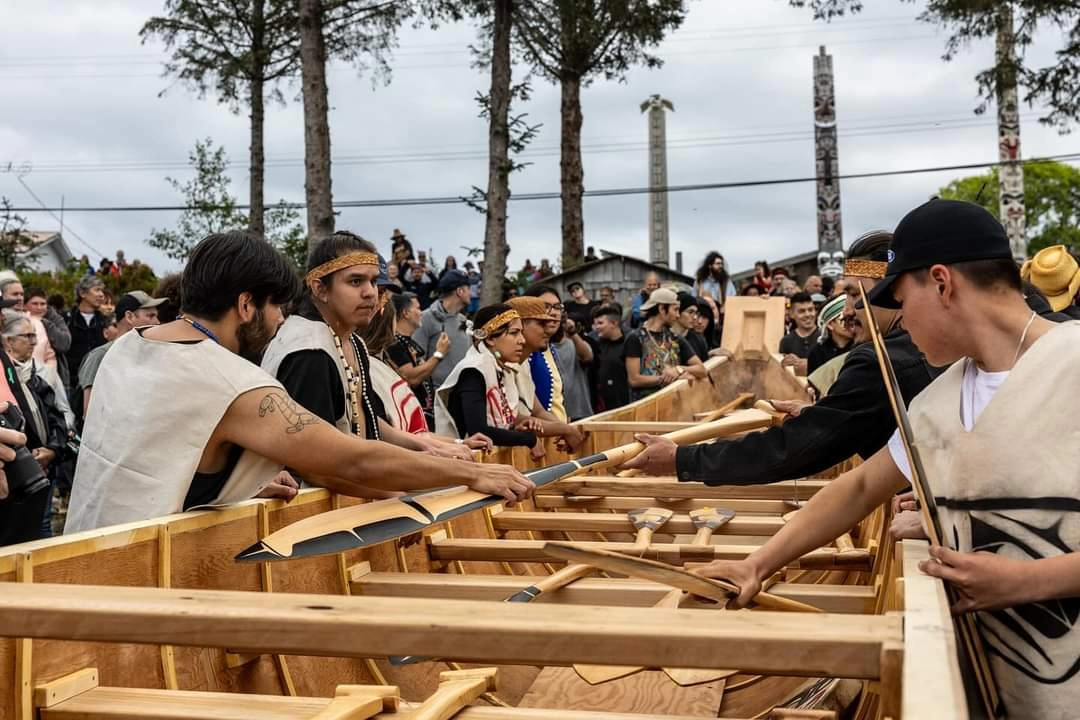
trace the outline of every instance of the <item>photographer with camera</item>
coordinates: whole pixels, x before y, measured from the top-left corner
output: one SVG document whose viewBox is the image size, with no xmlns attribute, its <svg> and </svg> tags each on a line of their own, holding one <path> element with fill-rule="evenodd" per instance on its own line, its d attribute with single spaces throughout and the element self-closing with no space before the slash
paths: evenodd
<svg viewBox="0 0 1080 720">
<path fill-rule="evenodd" d="M 551 341 L 557 368 L 563 380 L 563 393 L 568 417 L 572 422 L 593 415 L 587 367 L 593 362 L 593 353 L 591 345 L 584 339 L 581 325 L 578 320 L 565 315 L 562 320 L 562 326 Z"/>
</svg>

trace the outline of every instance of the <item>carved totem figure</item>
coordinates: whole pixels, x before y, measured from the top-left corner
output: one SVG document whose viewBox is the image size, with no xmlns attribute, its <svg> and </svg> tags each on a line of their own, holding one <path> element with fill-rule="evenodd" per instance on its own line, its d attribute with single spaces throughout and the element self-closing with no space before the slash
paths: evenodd
<svg viewBox="0 0 1080 720">
<path fill-rule="evenodd" d="M 821 46 L 813 62 L 814 82 L 815 170 L 816 178 L 819 260 L 819 272 L 824 275 L 838 275 L 837 266 L 842 267 L 843 259 L 837 132 L 832 57 L 826 53 L 825 47 Z"/>
<path fill-rule="evenodd" d="M 1020 152 L 1020 122 L 1015 64 L 1015 53 L 1012 12 L 1007 7 L 1000 12 L 996 44 L 996 56 L 998 67 L 997 90 L 998 122 L 1000 206 L 1000 218 L 1006 230 L 1015 259 L 1022 261 L 1026 258 L 1027 249 L 1024 193 L 1024 173 Z"/>
</svg>

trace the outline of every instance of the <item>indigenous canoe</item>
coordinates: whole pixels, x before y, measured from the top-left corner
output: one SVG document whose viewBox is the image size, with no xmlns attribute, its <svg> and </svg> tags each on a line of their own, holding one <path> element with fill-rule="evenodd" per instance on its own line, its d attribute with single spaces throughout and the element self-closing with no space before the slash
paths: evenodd
<svg viewBox="0 0 1080 720">
<path fill-rule="evenodd" d="M 700 581 L 680 571 L 711 559 L 744 557 L 782 527 L 783 516 L 825 486 L 842 466 L 814 478 L 757 487 L 710 486 L 618 472 L 614 464 L 582 458 L 630 456 L 635 429 L 712 438 L 759 431 L 777 419 L 747 407 L 757 400 L 806 398 L 802 383 L 768 357 L 712 359 L 705 382 L 680 381 L 637 403 L 581 422 L 591 433 L 577 457 L 566 456 L 551 444 L 538 464 L 522 449 L 502 449 L 481 461 L 509 463 L 552 476 L 532 500 L 509 509 L 482 496 L 419 493 L 395 504 L 366 503 L 318 489 L 305 490 L 292 502 L 253 500 L 217 511 L 185 513 L 0 549 L 0 645 L 0 720 L 83 718 L 344 718 L 492 720 L 641 720 L 654 717 L 792 718 L 966 718 L 952 624 L 941 583 L 916 572 L 926 543 L 888 541 L 888 508 L 880 508 L 831 545 L 811 552 L 773 578 L 751 610 L 724 610 L 728 584 Z M 369 543 L 324 544 L 317 553 L 292 555 L 320 526 L 375 539 Z M 237 555 L 262 546 L 276 553 L 275 562 L 236 562 Z M 700 430 L 703 422 L 719 423 L 717 432 Z M 721 518 L 706 527 L 702 516 Z"/>
</svg>

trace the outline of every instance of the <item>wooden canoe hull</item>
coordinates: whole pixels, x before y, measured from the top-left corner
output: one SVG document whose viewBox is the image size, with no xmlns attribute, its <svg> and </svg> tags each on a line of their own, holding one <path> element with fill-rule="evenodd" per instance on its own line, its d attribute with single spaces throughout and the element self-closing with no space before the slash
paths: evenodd
<svg viewBox="0 0 1080 720">
<path fill-rule="evenodd" d="M 547 504 L 548 512 L 579 513 L 595 503 L 599 527 L 612 527 L 611 532 L 550 528 L 496 529 L 492 512 L 481 510 L 423 527 L 422 535 L 360 549 L 274 564 L 233 562 L 239 551 L 300 520 L 363 502 L 317 489 L 303 491 L 292 503 L 254 499 L 217 511 L 188 513 L 0 549 L 0 581 L 181 589 L 371 597 L 458 597 L 475 601 L 508 597 L 508 585 L 529 586 L 529 576 L 545 574 L 558 567 L 539 558 L 522 563 L 481 555 L 469 560 L 440 560 L 432 548 L 445 541 L 506 538 L 517 541 L 568 540 L 631 542 L 632 534 L 606 518 L 625 515 L 618 502 L 634 496 L 599 483 L 583 492 L 596 493 L 593 501 Z M 384 657 L 365 658 L 275 654 L 257 649 L 0 637 L 0 720 L 32 718 L 34 687 L 86 668 L 97 668 L 101 686 L 329 698 L 340 685 L 397 685 L 406 700 L 425 699 L 437 690 L 442 670 L 477 665 L 442 661 L 393 668 Z M 740 673 L 718 682 L 680 688 L 658 668 L 601 686 L 589 686 L 569 668 L 500 662 L 498 699 L 510 706 L 586 712 L 662 714 L 692 717 L 754 717 L 808 689 L 808 678 Z M 651 398 L 589 420 L 611 423 L 689 421 L 749 391 L 759 398 L 805 398 L 803 386 L 773 360 L 732 361 L 710 360 L 708 381 L 691 385 L 681 380 Z M 792 569 L 773 592 L 800 602 L 821 602 L 828 613 L 881 614 L 892 604 L 891 584 L 898 571 L 881 540 L 886 523 L 881 510 L 854 530 L 856 547 L 872 557 L 856 569 Z M 559 603 L 648 608 L 667 588 L 649 583 L 595 576 L 538 598 L 537 604 Z M 757 499 L 751 493 L 736 501 L 735 532 L 715 536 L 714 544 L 756 545 L 778 527 L 786 491 L 780 486 Z M 632 430 L 616 430 L 591 433 L 581 457 L 632 441 Z M 706 505 L 724 506 L 723 498 L 643 497 L 646 506 L 668 504 L 678 513 Z M 660 527 L 652 543 L 673 547 L 690 547 L 689 524 L 680 516 L 671 533 Z M 528 470 L 536 467 L 524 449 L 503 449 L 489 459 Z M 549 443 L 543 466 L 571 460 Z M 501 513 L 527 512 L 530 524 L 543 503 L 527 503 Z M 720 653 L 716 667 L 739 667 L 736 654 Z M 409 583 L 409 578 L 441 578 L 447 583 Z M 818 486 L 800 483 L 800 497 Z M 880 701 L 862 716 L 877 717 Z M 802 674 L 795 657 L 790 675 Z M 637 484 L 643 493 L 662 491 Z M 898 680 L 888 685 L 899 692 Z"/>
</svg>

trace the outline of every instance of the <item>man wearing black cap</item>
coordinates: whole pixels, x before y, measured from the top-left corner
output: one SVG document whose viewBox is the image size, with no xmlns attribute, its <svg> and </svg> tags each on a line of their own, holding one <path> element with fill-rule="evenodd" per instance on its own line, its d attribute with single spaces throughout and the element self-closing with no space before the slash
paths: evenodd
<svg viewBox="0 0 1080 720">
<path fill-rule="evenodd" d="M 764 484 L 815 475 L 857 454 L 867 459 L 884 446 L 897 427 L 875 353 L 854 305 L 860 282 L 868 291 L 885 276 L 887 254 L 893 234 L 876 230 L 860 237 L 850 247 L 844 275 L 851 294 L 844 312 L 846 323 L 855 333 L 855 344 L 827 395 L 780 426 L 733 440 L 680 448 L 661 438 L 642 436 L 650 447 L 627 465 L 654 475 L 676 474 L 680 480 L 730 485 Z M 895 368 L 905 402 L 909 402 L 937 376 L 902 327 L 900 314 L 891 310 L 875 310 L 875 316 L 885 338 L 887 351 Z"/>
<path fill-rule="evenodd" d="M 431 376 L 434 387 L 438 388 L 454 368 L 464 357 L 470 345 L 466 330 L 466 318 L 462 313 L 468 307 L 470 300 L 469 276 L 457 268 L 446 272 L 438 283 L 439 299 L 423 311 L 419 328 L 414 332 L 412 338 L 424 351 L 428 357 L 439 358 L 440 362 Z M 444 353 L 437 347 L 439 339 L 444 332 L 450 340 L 450 349 Z"/>
<path fill-rule="evenodd" d="M 953 612 L 978 612 L 978 625 L 1007 712 L 1012 717 L 1069 718 L 1080 704 L 1080 552 L 1080 503 L 1076 500 L 1080 469 L 1080 427 L 1074 405 L 1080 394 L 1080 322 L 1055 324 L 1037 316 L 1024 302 L 1019 275 L 1002 225 L 979 205 L 934 199 L 909 213 L 897 227 L 886 277 L 869 296 L 873 304 L 903 309 L 906 327 L 930 363 L 951 366 L 910 404 L 911 428 L 929 489 L 935 497 L 943 546 L 930 549 L 934 559 L 921 565 L 922 572 L 950 581 L 959 595 Z M 739 604 L 748 602 L 771 573 L 793 559 L 832 540 L 908 485 L 908 455 L 896 438 L 860 467 L 830 483 L 766 544 L 743 561 L 710 563 L 702 574 L 730 579 L 740 587 Z"/>
</svg>

